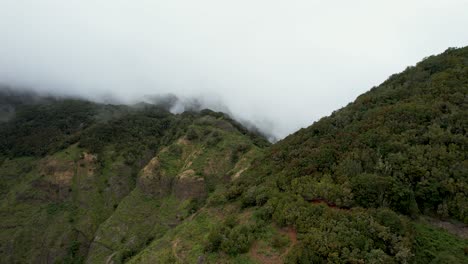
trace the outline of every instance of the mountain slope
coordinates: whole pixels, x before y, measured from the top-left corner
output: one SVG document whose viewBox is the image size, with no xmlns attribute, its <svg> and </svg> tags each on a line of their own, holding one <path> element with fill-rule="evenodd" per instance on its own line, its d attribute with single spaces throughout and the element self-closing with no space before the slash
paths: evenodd
<svg viewBox="0 0 468 264">
<path fill-rule="evenodd" d="M 399 74 L 392 76 L 381 85 L 358 97 L 356 101 L 270 147 L 265 155 L 253 162 L 251 167 L 225 191 L 219 193 L 216 199 L 222 202 L 204 208 L 192 221 L 188 221 L 152 244 L 133 259 L 133 263 L 195 263 L 199 258 L 211 263 L 441 263 L 464 263 L 468 261 L 467 219 L 468 207 L 468 136 L 468 48 L 448 50 L 439 56 L 432 56 Z M 442 229 L 434 227 L 434 223 L 451 227 L 452 235 Z M 218 213 L 221 211 L 231 212 L 231 217 Z"/>
<path fill-rule="evenodd" d="M 0 154 L 1 194 L 0 212 L 2 231 L 0 235 L 0 254 L 2 263 L 80 263 L 86 261 L 96 263 L 114 259 L 118 261 L 125 260 L 140 250 L 148 243 L 176 225 L 205 202 L 207 196 L 216 186 L 225 184 L 248 167 L 252 159 L 257 156 L 268 143 L 264 139 L 249 132 L 240 125 L 222 114 L 206 110 L 199 113 L 187 112 L 176 116 L 158 106 L 142 105 L 135 107 L 102 105 L 74 99 L 52 99 L 39 102 L 25 99 L 19 104 L 8 98 L 11 93 L 4 95 L 15 115 L 0 127 Z M 17 98 L 23 95 L 12 94 Z"/>
<path fill-rule="evenodd" d="M 387 206 L 396 211 L 409 215 L 420 213 L 453 217 L 468 224 L 467 183 L 468 166 L 467 161 L 468 139 L 467 135 L 468 121 L 468 48 L 458 49 L 450 49 L 441 55 L 431 57 L 397 75 L 391 77 L 381 85 L 358 97 L 355 102 L 308 127 L 299 131 L 272 147 L 268 167 L 274 174 L 282 176 L 277 180 L 279 189 L 295 189 L 296 193 L 312 198 L 317 195 L 340 206 L 353 206 L 372 207 Z M 348 184 L 353 191 L 353 202 L 346 202 L 346 197 L 336 197 L 297 191 L 294 185 L 314 178 L 319 181 L 325 177 L 330 177 L 334 184 L 342 186 Z"/>
<path fill-rule="evenodd" d="M 224 115 L 207 110 L 173 115 L 162 105 L 117 106 L 97 104 L 75 99 L 37 98 L 8 92 L 3 94 L 5 104 L 0 132 L 0 217 L 1 221 L 0 246 L 1 262 L 8 263 L 254 263 L 468 263 L 468 158 L 468 47 L 448 50 L 442 54 L 429 57 L 360 96 L 354 102 L 271 146 L 260 136 L 255 135 Z"/>
<path fill-rule="evenodd" d="M 421 214 L 442 218 L 453 218 L 468 224 L 468 136 L 468 48 L 446 50 L 442 55 L 430 57 L 399 74 L 392 76 L 381 85 L 358 97 L 355 102 L 274 145 L 267 156 L 246 174 L 246 186 L 261 185 L 252 192 L 260 190 L 264 185 L 271 197 L 265 207 L 273 221 L 283 225 L 293 225 L 302 235 L 302 244 L 298 245 L 296 253 L 290 255 L 289 260 L 306 262 L 316 259 L 332 261 L 350 258 L 348 251 L 354 249 L 358 251 L 356 258 L 369 262 L 388 257 L 399 262 L 411 261 L 421 263 L 428 261 L 435 256 L 426 259 L 410 257 L 414 254 L 418 255 L 419 245 L 413 241 L 415 234 L 411 224 L 407 225 L 407 217 L 397 216 L 393 211 L 414 218 Z M 306 205 L 303 200 L 312 202 L 321 201 L 345 210 L 338 210 L 340 217 L 316 214 L 317 205 Z M 383 228 L 390 228 L 390 237 L 381 237 L 381 233 L 369 230 L 377 222 Z M 448 246 L 445 250 L 454 251 L 449 254 L 466 258 L 461 248 Z M 369 220 L 361 219 L 359 208 L 369 208 L 363 211 Z M 354 234 L 341 230 L 341 224 L 358 233 Z M 316 222 L 327 221 L 336 221 L 333 226 Z M 292 214 L 290 207 L 303 209 Z M 284 199 L 292 200 L 285 206 Z M 362 231 L 362 223 L 367 227 Z M 434 250 L 434 254 L 443 254 Z"/>
</svg>

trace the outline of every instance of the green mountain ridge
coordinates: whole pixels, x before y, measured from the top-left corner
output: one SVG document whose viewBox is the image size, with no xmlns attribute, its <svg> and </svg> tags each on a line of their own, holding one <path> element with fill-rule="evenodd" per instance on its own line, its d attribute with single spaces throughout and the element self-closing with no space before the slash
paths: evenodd
<svg viewBox="0 0 468 264">
<path fill-rule="evenodd" d="M 93 103 L 78 99 L 50 98 L 37 100 L 35 96 L 7 91 L 0 94 L 0 195 L 0 263 L 468 263 L 468 136 L 468 47 L 457 49 L 450 48 L 442 54 L 429 57 L 373 88 L 345 107 L 272 145 L 258 133 L 251 132 L 224 114 L 208 110 L 171 114 L 164 105 L 141 104 L 137 107 Z"/>
</svg>

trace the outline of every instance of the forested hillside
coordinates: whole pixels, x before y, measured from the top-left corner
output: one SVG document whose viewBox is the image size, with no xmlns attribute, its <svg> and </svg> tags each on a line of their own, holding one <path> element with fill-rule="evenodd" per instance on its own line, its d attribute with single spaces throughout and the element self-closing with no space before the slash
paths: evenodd
<svg viewBox="0 0 468 264">
<path fill-rule="evenodd" d="M 0 263 L 410 263 L 468 263 L 468 48 L 452 49 L 439 55 L 428 57 L 414 66 L 392 76 L 345 107 L 272 145 L 261 136 L 247 130 L 226 115 L 208 110 L 172 115 L 164 105 L 141 104 L 133 106 L 99 104 L 77 99 L 44 98 L 5 90 L 0 95 L 0 200 Z"/>
<path fill-rule="evenodd" d="M 140 104 L 136 106 L 110 105 L 97 104 L 78 99 L 62 99 L 38 97 L 31 94 L 3 90 L 1 96 L 10 117 L 0 125 L 0 215 L 1 223 L 0 244 L 0 263 L 104 263 L 113 259 L 118 262 L 127 260 L 165 232 L 176 226 L 206 203 L 206 198 L 217 186 L 222 185 L 241 174 L 269 143 L 260 136 L 248 131 L 235 121 L 223 114 L 205 110 L 198 113 L 191 112 L 175 115 L 158 105 Z"/>
<path fill-rule="evenodd" d="M 232 188 L 239 189 L 239 199 L 243 207 L 253 207 L 261 220 L 282 226 L 293 227 L 298 233 L 299 242 L 285 259 L 290 263 L 341 262 L 349 261 L 371 263 L 405 262 L 426 263 L 433 260 L 439 263 L 460 263 L 468 261 L 467 253 L 466 226 L 468 222 L 468 48 L 450 49 L 438 56 L 432 56 L 398 74 L 392 76 L 379 86 L 358 97 L 356 101 L 272 146 L 266 155 L 255 162 L 251 169 Z M 464 234 L 464 240 L 446 239 L 444 235 L 429 237 L 425 226 L 416 221 L 421 215 L 459 222 L 459 234 Z"/>
</svg>

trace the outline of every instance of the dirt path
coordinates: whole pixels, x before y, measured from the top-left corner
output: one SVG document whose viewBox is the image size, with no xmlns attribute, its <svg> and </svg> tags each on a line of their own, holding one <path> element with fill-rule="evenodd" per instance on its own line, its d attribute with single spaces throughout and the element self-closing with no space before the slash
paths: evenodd
<svg viewBox="0 0 468 264">
<path fill-rule="evenodd" d="M 106 264 L 112 264 L 115 262 L 111 259 L 114 257 L 115 254 L 116 256 L 117 252 L 112 253 L 108 258 L 107 257 Z"/>
<path fill-rule="evenodd" d="M 259 242 L 255 241 L 250 252 L 251 257 L 259 262 L 263 264 L 280 264 L 284 262 L 284 259 L 291 250 L 297 243 L 297 231 L 292 228 L 284 228 L 279 230 L 280 233 L 288 236 L 290 243 L 289 247 L 281 254 L 275 254 L 267 255 L 260 252 L 259 253 L 260 247 Z"/>
<path fill-rule="evenodd" d="M 250 252 L 250 256 L 254 259 L 263 264 L 279 264 L 283 263 L 281 255 L 272 255 L 268 256 L 259 252 L 259 245 L 258 241 L 255 241 Z"/>
<path fill-rule="evenodd" d="M 177 254 L 177 248 L 178 244 L 180 241 L 181 240 L 177 239 L 172 243 L 172 252 L 174 256 L 177 260 L 180 263 L 184 263 L 183 259 Z"/>
<path fill-rule="evenodd" d="M 297 231 L 292 228 L 286 228 L 284 231 L 287 235 L 290 241 L 291 241 L 291 245 L 288 248 L 281 256 L 282 260 L 290 251 L 297 243 Z"/>
<path fill-rule="evenodd" d="M 448 221 L 444 221 L 439 219 L 428 217 L 424 217 L 424 221 L 426 221 L 430 224 L 432 225 L 443 229 L 450 233 L 451 233 L 464 239 L 468 239 L 468 226 L 462 223 L 453 223 Z"/>
</svg>

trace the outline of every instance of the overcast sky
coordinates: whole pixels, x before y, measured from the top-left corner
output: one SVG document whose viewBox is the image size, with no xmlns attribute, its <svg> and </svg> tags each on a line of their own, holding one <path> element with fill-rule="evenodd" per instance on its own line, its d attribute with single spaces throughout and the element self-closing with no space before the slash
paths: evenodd
<svg viewBox="0 0 468 264">
<path fill-rule="evenodd" d="M 129 102 L 140 99 L 145 95 L 171 93 L 184 97 L 200 97 L 207 101 L 207 106 L 216 108 L 217 101 L 223 102 L 236 117 L 249 120 L 280 138 L 310 124 L 324 116 L 354 100 L 357 96 L 382 82 L 390 75 L 397 72 L 429 55 L 443 52 L 448 47 L 460 47 L 468 44 L 468 0 L 343 1 L 329 0 L 287 0 L 281 1 L 261 0 L 147 0 L 0 0 L 0 82 L 29 87 L 41 91 L 51 91 L 67 94 L 81 95 L 95 99 L 111 97 Z"/>
</svg>

